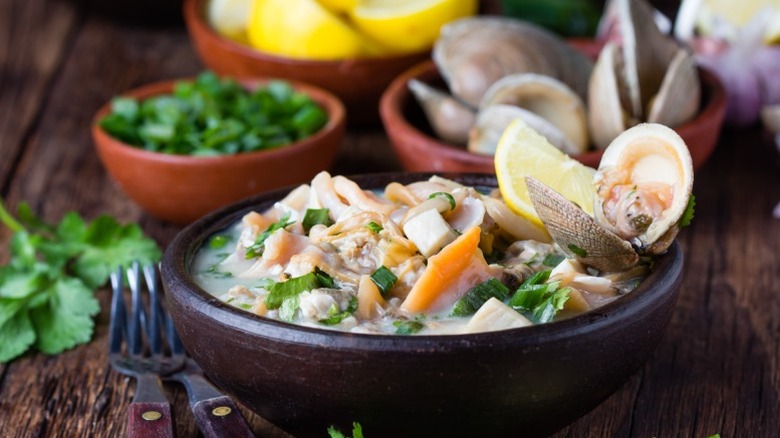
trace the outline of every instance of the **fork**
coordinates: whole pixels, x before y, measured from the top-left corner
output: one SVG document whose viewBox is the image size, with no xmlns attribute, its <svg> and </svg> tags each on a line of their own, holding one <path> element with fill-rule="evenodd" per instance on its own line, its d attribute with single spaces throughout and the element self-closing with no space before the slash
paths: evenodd
<svg viewBox="0 0 780 438">
<path fill-rule="evenodd" d="M 186 353 L 180 340 L 170 317 L 162 306 L 160 300 L 158 272 L 155 266 L 144 266 L 143 271 L 146 285 L 150 295 L 150 304 L 152 311 L 152 321 L 163 322 L 166 328 L 166 334 L 170 347 L 170 357 L 175 362 L 184 360 L 184 366 L 167 375 L 162 376 L 164 380 L 176 381 L 184 386 L 188 394 L 189 403 L 199 429 L 204 437 L 209 438 L 229 437 L 234 438 L 251 438 L 255 436 L 245 419 L 231 398 L 223 394 L 205 379 L 200 368 Z"/>
<path fill-rule="evenodd" d="M 131 311 L 129 320 L 123 296 L 123 280 L 124 274 L 121 268 L 111 274 L 112 292 L 113 290 L 109 331 L 109 361 L 116 371 L 135 378 L 137 383 L 133 400 L 128 408 L 127 433 L 128 437 L 174 437 L 174 432 L 170 404 L 163 391 L 159 376 L 173 373 L 184 366 L 184 356 L 163 356 L 160 325 L 160 306 L 153 303 L 159 303 L 159 297 L 152 297 L 149 319 L 143 305 L 140 288 L 140 269 L 137 263 L 127 272 L 128 281 L 131 291 Z M 150 355 L 144 352 L 144 336 Z"/>
</svg>

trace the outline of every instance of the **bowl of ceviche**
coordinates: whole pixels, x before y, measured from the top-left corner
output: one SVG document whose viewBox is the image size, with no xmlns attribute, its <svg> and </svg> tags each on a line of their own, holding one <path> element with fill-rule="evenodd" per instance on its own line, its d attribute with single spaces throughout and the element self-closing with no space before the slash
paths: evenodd
<svg viewBox="0 0 780 438">
<path fill-rule="evenodd" d="M 622 276 L 597 272 L 570 259 L 544 235 L 522 226 L 499 197 L 495 176 L 480 174 L 394 173 L 347 177 L 321 172 L 308 184 L 262 194 L 213 212 L 189 225 L 174 239 L 163 258 L 162 273 L 169 308 L 186 349 L 213 381 L 255 412 L 296 436 L 320 435 L 331 424 L 343 429 L 358 421 L 369 436 L 544 436 L 564 427 L 600 404 L 642 366 L 659 342 L 673 312 L 682 276 L 683 257 L 679 244 L 673 243 L 666 253 Z"/>
<path fill-rule="evenodd" d="M 341 144 L 345 127 L 345 109 L 340 100 L 329 92 L 304 83 L 266 78 L 239 78 L 221 77 L 207 71 L 197 77 L 153 83 L 124 92 L 99 109 L 93 120 L 92 137 L 103 165 L 125 194 L 153 216 L 177 224 L 185 224 L 215 209 L 248 196 L 288 185 L 307 181 L 318 172 L 329 167 L 335 158 Z"/>
</svg>

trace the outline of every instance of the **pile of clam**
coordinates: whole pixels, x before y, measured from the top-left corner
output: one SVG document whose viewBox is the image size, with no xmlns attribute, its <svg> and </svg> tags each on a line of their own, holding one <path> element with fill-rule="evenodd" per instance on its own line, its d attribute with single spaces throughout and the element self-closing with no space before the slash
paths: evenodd
<svg viewBox="0 0 780 438">
<path fill-rule="evenodd" d="M 595 63 L 552 33 L 530 23 L 501 17 L 473 17 L 452 22 L 443 28 L 433 50 L 433 59 L 449 89 L 449 94 L 417 80 L 411 80 L 408 86 L 423 108 L 435 133 L 445 141 L 466 146 L 472 152 L 493 155 L 499 138 L 510 121 L 520 118 L 564 152 L 571 155 L 583 153 L 592 145 L 603 150 L 623 131 L 642 122 L 658 123 L 674 128 L 692 119 L 698 111 L 701 97 L 699 79 L 694 57 L 654 25 L 652 7 L 644 0 L 612 0 L 610 7 L 617 18 L 612 34 Z"/>
</svg>

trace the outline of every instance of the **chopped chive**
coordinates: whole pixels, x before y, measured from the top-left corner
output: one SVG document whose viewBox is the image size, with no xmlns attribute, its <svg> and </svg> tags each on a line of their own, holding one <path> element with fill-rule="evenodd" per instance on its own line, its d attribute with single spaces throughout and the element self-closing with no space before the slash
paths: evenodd
<svg viewBox="0 0 780 438">
<path fill-rule="evenodd" d="M 397 328 L 395 334 L 402 335 L 411 335 L 416 333 L 420 331 L 424 328 L 424 324 L 422 322 L 413 320 L 406 320 L 404 321 L 396 321 L 392 324 Z"/>
<path fill-rule="evenodd" d="M 332 224 L 332 222 L 329 216 L 329 209 L 325 208 L 320 209 L 307 209 L 305 213 L 303 218 L 302 225 L 304 229 L 307 233 L 315 225 L 320 224 L 328 226 Z"/>
<path fill-rule="evenodd" d="M 465 295 L 456 302 L 451 315 L 458 316 L 466 316 L 474 313 L 487 301 L 492 297 L 494 297 L 502 301 L 508 297 L 509 293 L 509 289 L 496 278 L 491 278 L 467 291 Z"/>
<path fill-rule="evenodd" d="M 371 280 L 376 284 L 379 289 L 382 296 L 385 296 L 389 291 L 395 284 L 397 280 L 397 278 L 388 268 L 383 265 L 370 275 Z"/>
<path fill-rule="evenodd" d="M 376 234 L 383 230 L 382 226 L 373 221 L 370 221 L 366 226 L 371 232 Z"/>
</svg>

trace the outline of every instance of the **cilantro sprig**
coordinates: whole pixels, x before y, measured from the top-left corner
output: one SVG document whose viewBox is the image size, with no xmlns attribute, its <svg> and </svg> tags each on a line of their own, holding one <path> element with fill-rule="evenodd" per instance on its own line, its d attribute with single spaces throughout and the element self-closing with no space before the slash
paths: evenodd
<svg viewBox="0 0 780 438">
<path fill-rule="evenodd" d="M 35 215 L 26 203 L 19 205 L 16 219 L 9 213 L 0 198 L 0 221 L 13 232 L 9 245 L 10 260 L 7 265 L 0 267 L 0 362 L 8 362 L 32 348 L 47 354 L 56 354 L 92 339 L 94 324 L 92 317 L 99 312 L 99 304 L 94 295 L 94 290 L 104 285 L 110 274 L 119 266 L 128 265 L 136 260 L 145 264 L 158 262 L 161 252 L 155 241 L 145 236 L 137 224 L 122 225 L 109 216 L 103 215 L 88 223 L 75 212 L 67 213 L 57 225 L 49 225 Z"/>
</svg>

